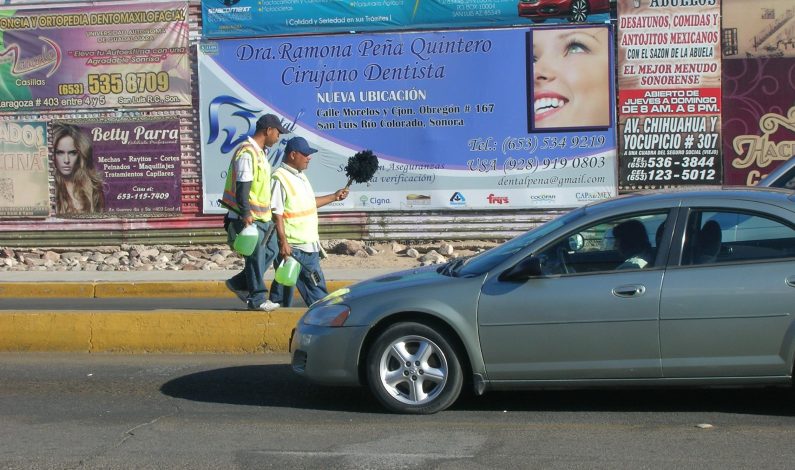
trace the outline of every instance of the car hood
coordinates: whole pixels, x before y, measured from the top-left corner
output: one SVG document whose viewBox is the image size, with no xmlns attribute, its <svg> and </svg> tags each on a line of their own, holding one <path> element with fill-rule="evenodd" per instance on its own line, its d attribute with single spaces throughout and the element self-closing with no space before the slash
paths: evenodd
<svg viewBox="0 0 795 470">
<path fill-rule="evenodd" d="M 440 265 L 431 265 L 428 266 L 410 269 L 382 275 L 359 282 L 348 287 L 350 292 L 344 296 L 347 298 L 354 298 L 368 295 L 377 294 L 396 289 L 410 288 L 419 285 L 427 285 L 430 283 L 440 282 L 450 277 L 443 275 L 438 272 Z"/>
</svg>

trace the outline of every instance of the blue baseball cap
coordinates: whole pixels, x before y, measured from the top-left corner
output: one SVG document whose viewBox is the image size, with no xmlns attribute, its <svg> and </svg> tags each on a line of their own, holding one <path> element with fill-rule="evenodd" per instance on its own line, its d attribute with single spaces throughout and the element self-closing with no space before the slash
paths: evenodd
<svg viewBox="0 0 795 470">
<path fill-rule="evenodd" d="M 305 138 L 298 136 L 293 137 L 287 141 L 285 149 L 285 155 L 289 155 L 291 151 L 296 151 L 302 154 L 307 156 L 317 152 L 317 149 L 310 147 L 308 143 Z"/>
</svg>

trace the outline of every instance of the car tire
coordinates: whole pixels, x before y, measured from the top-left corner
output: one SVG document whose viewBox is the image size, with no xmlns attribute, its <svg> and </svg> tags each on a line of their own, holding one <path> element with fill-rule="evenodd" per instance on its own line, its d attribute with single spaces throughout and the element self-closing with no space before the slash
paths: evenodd
<svg viewBox="0 0 795 470">
<path fill-rule="evenodd" d="M 391 411 L 406 414 L 431 414 L 446 409 L 455 402 L 461 392 L 463 380 L 462 369 L 458 354 L 445 335 L 424 324 L 411 322 L 393 324 L 379 335 L 369 350 L 367 357 L 367 379 L 369 387 L 381 404 Z"/>
<path fill-rule="evenodd" d="M 586 22 L 589 11 L 589 6 L 587 0 L 573 0 L 569 17 L 569 21 L 575 23 L 581 23 Z"/>
</svg>

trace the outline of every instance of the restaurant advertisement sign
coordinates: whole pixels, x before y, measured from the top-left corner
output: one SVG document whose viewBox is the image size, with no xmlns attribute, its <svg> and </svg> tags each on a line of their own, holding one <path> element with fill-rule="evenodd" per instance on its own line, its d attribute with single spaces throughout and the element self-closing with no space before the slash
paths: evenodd
<svg viewBox="0 0 795 470">
<path fill-rule="evenodd" d="M 675 2 L 658 0 L 618 0 L 618 65 L 619 108 L 620 188 L 626 190 L 691 185 L 718 185 L 722 179 L 722 164 L 720 148 L 721 116 L 721 100 L 720 1 Z"/>
</svg>

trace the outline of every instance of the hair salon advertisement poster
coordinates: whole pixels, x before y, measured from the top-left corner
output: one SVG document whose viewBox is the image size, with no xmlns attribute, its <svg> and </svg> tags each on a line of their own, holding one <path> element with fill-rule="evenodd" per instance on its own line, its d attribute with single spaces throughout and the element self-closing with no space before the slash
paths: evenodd
<svg viewBox="0 0 795 470">
<path fill-rule="evenodd" d="M 719 185 L 722 179 L 722 162 L 720 149 L 721 107 L 720 0 L 679 1 L 645 0 L 618 0 L 618 58 L 620 179 L 620 189 L 636 189 L 694 185 Z"/>
<path fill-rule="evenodd" d="M 747 2 L 739 0 L 723 0 L 723 27 L 725 32 L 723 73 L 724 99 L 724 115 L 723 144 L 725 163 L 725 183 L 733 185 L 753 185 L 795 154 L 795 99 L 793 93 L 795 66 L 795 10 L 791 0 L 770 0 L 750 9 Z"/>
<path fill-rule="evenodd" d="M 187 2 L 147 2 L 138 4 L 111 5 L 96 3 L 88 6 L 47 8 L 26 6 L 0 8 L 0 112 L 57 110 L 85 108 L 134 108 L 190 105 L 191 101 L 188 41 Z"/>
<path fill-rule="evenodd" d="M 93 145 L 94 167 L 102 179 L 105 204 L 104 212 L 108 215 L 132 214 L 177 213 L 181 212 L 181 151 L 178 120 L 159 121 L 74 123 L 90 138 Z"/>
<path fill-rule="evenodd" d="M 48 169 L 46 124 L 42 122 L 0 122 L 0 217 L 48 217 L 50 209 L 48 182 Z"/>
<path fill-rule="evenodd" d="M 606 25 L 557 27 L 225 40 L 200 44 L 199 59 L 203 179 L 206 213 L 223 212 L 217 205 L 234 148 L 252 132 L 255 121 L 263 113 L 276 113 L 291 131 L 268 152 L 272 165 L 281 162 L 284 142 L 295 134 L 306 138 L 317 151 L 306 172 L 318 195 L 332 192 L 346 185 L 345 167 L 350 157 L 365 148 L 375 152 L 381 166 L 368 184 L 353 184 L 349 198 L 328 205 L 329 210 L 491 209 L 572 207 L 616 195 L 616 155 L 611 27 Z"/>
</svg>

